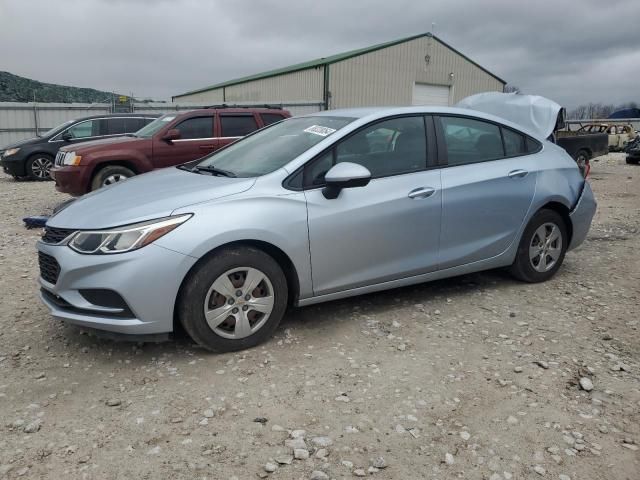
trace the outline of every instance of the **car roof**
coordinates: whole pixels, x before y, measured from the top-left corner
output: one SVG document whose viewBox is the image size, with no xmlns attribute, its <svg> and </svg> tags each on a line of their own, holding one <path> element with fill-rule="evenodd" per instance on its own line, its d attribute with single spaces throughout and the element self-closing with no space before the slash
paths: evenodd
<svg viewBox="0 0 640 480">
<path fill-rule="evenodd" d="M 110 117 L 119 118 L 130 118 L 128 117 L 139 118 L 143 117 L 146 118 L 156 118 L 160 115 L 152 113 L 114 113 L 110 114 L 106 114 L 94 115 L 83 117 L 79 117 L 72 120 L 74 121 L 91 119 L 100 118 L 112 118 Z"/>
<path fill-rule="evenodd" d="M 318 116 L 341 117 L 352 118 L 365 121 L 372 121 L 377 119 L 395 115 L 412 114 L 447 114 L 472 117 L 492 121 L 507 126 L 525 133 L 530 136 L 540 140 L 544 140 L 538 133 L 533 131 L 526 127 L 515 123 L 503 118 L 476 110 L 453 107 L 423 106 L 403 106 L 401 107 L 368 107 L 328 110 L 312 113 L 304 116 Z"/>
<path fill-rule="evenodd" d="M 167 114 L 176 114 L 180 115 L 183 114 L 206 113 L 218 112 L 221 113 L 251 113 L 255 112 L 260 113 L 276 113 L 274 114 L 291 113 L 286 110 L 280 108 L 258 107 L 213 107 L 209 108 L 204 108 L 185 111 L 167 112 Z"/>
</svg>

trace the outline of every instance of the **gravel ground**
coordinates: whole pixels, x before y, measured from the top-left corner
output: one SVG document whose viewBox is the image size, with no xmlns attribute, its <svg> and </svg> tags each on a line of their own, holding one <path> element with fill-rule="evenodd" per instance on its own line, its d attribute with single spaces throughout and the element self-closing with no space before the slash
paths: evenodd
<svg viewBox="0 0 640 480">
<path fill-rule="evenodd" d="M 282 479 L 370 478 L 399 479 L 635 479 L 640 478 L 640 340 L 639 330 L 640 280 L 640 167 L 626 166 L 622 154 L 611 154 L 594 163 L 591 181 L 600 206 L 587 243 L 566 257 L 564 266 L 551 282 L 535 285 L 520 284 L 502 272 L 487 272 L 291 311 L 271 341 L 249 351 L 222 355 L 208 354 L 182 336 L 168 343 L 139 345 L 98 339 L 77 328 L 53 321 L 37 299 L 37 264 L 34 245 L 39 233 L 20 226 L 23 215 L 45 213 L 65 196 L 55 193 L 52 183 L 17 182 L 0 174 L 0 198 L 4 212 L 0 219 L 0 441 L 0 478 L 170 478 L 247 479 L 267 476 Z"/>
</svg>

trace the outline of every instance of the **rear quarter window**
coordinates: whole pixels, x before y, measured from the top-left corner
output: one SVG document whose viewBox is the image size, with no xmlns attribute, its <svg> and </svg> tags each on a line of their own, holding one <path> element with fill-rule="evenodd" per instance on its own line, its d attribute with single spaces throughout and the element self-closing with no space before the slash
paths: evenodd
<svg viewBox="0 0 640 480">
<path fill-rule="evenodd" d="M 526 137 L 522 134 L 508 128 L 502 128 L 503 137 L 505 149 L 506 156 L 515 156 L 522 155 L 527 153 L 526 141 Z"/>
<path fill-rule="evenodd" d="M 526 137 L 526 152 L 527 154 L 531 154 L 539 152 L 542 148 L 542 144 L 536 140 L 530 137 Z"/>
</svg>

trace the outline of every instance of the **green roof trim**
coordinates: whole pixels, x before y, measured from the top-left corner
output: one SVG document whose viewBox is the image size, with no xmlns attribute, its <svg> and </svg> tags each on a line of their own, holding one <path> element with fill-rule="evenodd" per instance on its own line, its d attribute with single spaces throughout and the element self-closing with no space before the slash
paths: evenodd
<svg viewBox="0 0 640 480">
<path fill-rule="evenodd" d="M 505 85 L 507 82 L 468 57 L 431 33 L 427 32 L 371 46 L 353 50 L 334 55 L 296 64 L 289 66 L 271 70 L 256 74 L 235 79 L 179 94 L 174 96 L 174 98 L 239 84 L 289 73 L 325 66 L 365 54 L 424 37 L 432 37 L 443 45 L 451 50 L 496 79 Z"/>
</svg>

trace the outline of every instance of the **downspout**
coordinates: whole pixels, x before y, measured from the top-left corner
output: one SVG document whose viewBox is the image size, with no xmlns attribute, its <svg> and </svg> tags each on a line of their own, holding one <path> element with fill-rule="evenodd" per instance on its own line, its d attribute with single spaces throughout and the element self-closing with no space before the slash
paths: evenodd
<svg viewBox="0 0 640 480">
<path fill-rule="evenodd" d="M 324 65 L 323 92 L 323 97 L 324 109 L 327 110 L 329 109 L 330 94 L 329 87 L 329 65 L 328 63 Z"/>
<path fill-rule="evenodd" d="M 226 87 L 222 87 L 223 93 L 222 91 L 223 95 L 223 103 L 227 102 L 226 101 Z"/>
</svg>

